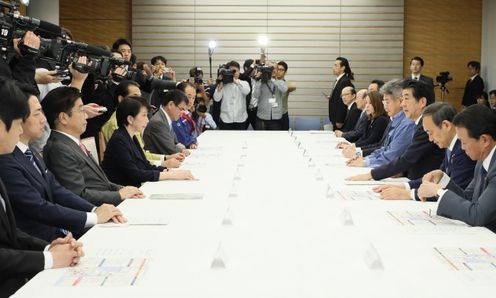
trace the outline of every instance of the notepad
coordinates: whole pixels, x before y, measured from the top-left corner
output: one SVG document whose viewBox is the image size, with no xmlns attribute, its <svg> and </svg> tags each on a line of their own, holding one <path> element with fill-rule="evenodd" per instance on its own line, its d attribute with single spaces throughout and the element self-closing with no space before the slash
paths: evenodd
<svg viewBox="0 0 496 298">
<path fill-rule="evenodd" d="M 154 194 L 150 195 L 149 199 L 154 200 L 190 200 L 203 199 L 203 194 L 201 193 L 164 193 L 162 194 Z"/>
</svg>

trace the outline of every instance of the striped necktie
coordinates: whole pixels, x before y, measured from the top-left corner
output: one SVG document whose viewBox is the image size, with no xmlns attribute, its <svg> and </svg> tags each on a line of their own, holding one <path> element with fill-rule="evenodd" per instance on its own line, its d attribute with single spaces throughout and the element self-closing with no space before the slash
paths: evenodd
<svg viewBox="0 0 496 298">
<path fill-rule="evenodd" d="M 35 168 L 41 175 L 42 173 L 35 160 L 35 158 L 32 151 L 28 148 L 24 153 L 27 158 L 28 158 Z"/>
</svg>

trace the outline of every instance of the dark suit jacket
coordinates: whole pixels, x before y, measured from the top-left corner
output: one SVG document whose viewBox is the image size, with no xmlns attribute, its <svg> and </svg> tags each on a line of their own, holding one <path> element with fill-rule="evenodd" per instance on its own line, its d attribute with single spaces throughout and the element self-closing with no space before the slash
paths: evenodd
<svg viewBox="0 0 496 298">
<path fill-rule="evenodd" d="M 43 250 L 48 243 L 40 239 L 32 237 L 16 228 L 13 211 L 5 188 L 0 178 L 0 194 L 5 202 L 6 208 L 5 212 L 0 203 L 0 297 L 8 297 L 11 295 L 25 283 L 26 278 L 30 278 L 44 269 L 44 261 Z"/>
<path fill-rule="evenodd" d="M 444 172 L 459 186 L 463 189 L 465 189 L 473 178 L 474 169 L 476 162 L 472 160 L 467 156 L 465 152 L 461 147 L 461 141 L 457 140 L 453 149 L 451 153 L 449 161 L 446 157 L 446 153 L 440 168 Z M 418 178 L 420 179 L 413 180 L 409 182 L 410 188 L 414 189 L 418 189 L 422 183 L 422 178 Z"/>
<path fill-rule="evenodd" d="M 358 140 L 365 132 L 368 124 L 368 117 L 366 113 L 363 113 L 359 118 L 353 130 L 345 132 L 341 136 L 350 142 L 354 142 Z"/>
<path fill-rule="evenodd" d="M 160 154 L 174 154 L 183 151 L 177 146 L 178 142 L 177 138 L 174 132 L 169 125 L 165 114 L 160 108 L 150 120 L 143 134 L 143 138 L 145 145 L 145 149 L 153 153 Z"/>
<path fill-rule="evenodd" d="M 361 110 L 357 108 L 356 103 L 353 103 L 350 108 L 347 112 L 347 115 L 343 126 L 341 130 L 344 132 L 350 131 L 354 129 L 359 119 L 362 112 Z"/>
<path fill-rule="evenodd" d="M 111 181 L 123 185 L 130 185 L 138 187 L 144 182 L 151 181 L 158 181 L 160 173 L 166 168 L 151 165 L 145 156 L 136 138 L 132 138 L 124 127 L 120 127 L 113 134 L 107 145 L 102 166 L 105 172 Z"/>
<path fill-rule="evenodd" d="M 333 125 L 333 129 L 337 129 L 336 127 L 336 123 L 344 123 L 347 113 L 347 106 L 342 102 L 341 95 L 342 89 L 349 86 L 354 87 L 347 75 L 343 75 L 337 82 L 333 89 L 329 99 L 329 119 Z"/>
<path fill-rule="evenodd" d="M 496 233 L 496 154 L 494 154 L 491 160 L 487 173 L 486 178 L 482 181 L 480 174 L 482 162 L 477 162 L 474 172 L 474 176 L 472 180 L 465 190 L 461 189 L 452 179 L 446 188 L 448 190 L 440 200 L 437 211 L 438 215 L 463 221 L 468 224 L 474 226 L 484 226 Z M 483 190 L 479 194 L 479 186 L 483 184 Z"/>
<path fill-rule="evenodd" d="M 422 119 L 420 119 L 415 132 L 411 143 L 404 153 L 401 156 L 387 164 L 373 169 L 371 172 L 373 179 L 378 180 L 394 176 L 398 174 L 402 174 L 412 180 L 420 178 L 428 172 L 439 168 L 444 157 L 444 150 L 440 149 L 437 145 L 429 141 L 429 138 L 422 125 Z"/>
<path fill-rule="evenodd" d="M 383 145 L 388 135 L 391 128 L 392 121 L 390 117 L 390 121 L 389 120 L 388 124 L 384 130 L 383 134 L 381 138 L 378 142 L 372 143 L 368 145 L 362 146 L 360 147 L 362 151 L 362 156 L 365 157 L 369 155 L 374 151 L 383 147 Z"/>
<path fill-rule="evenodd" d="M 462 105 L 467 106 L 469 106 L 477 103 L 477 97 L 481 94 L 484 89 L 484 82 L 480 75 L 477 75 L 473 80 L 469 79 L 466 84 L 462 100 Z"/>
<path fill-rule="evenodd" d="M 86 155 L 76 143 L 68 137 L 56 131 L 52 131 L 50 136 L 44 149 L 44 159 L 48 167 L 53 173 L 59 182 L 77 195 L 82 197 L 97 206 L 107 203 L 117 206 L 122 201 L 118 190 L 123 187 L 110 182 L 101 168 L 92 157 Z"/>
<path fill-rule="evenodd" d="M 355 142 L 356 147 L 358 147 L 375 144 L 381 140 L 385 130 L 388 125 L 390 120 L 387 115 L 381 115 L 369 122 L 369 124 L 366 129 L 365 133 L 360 139 Z"/>
<path fill-rule="evenodd" d="M 66 229 L 77 235 L 82 235 L 87 217 L 86 212 L 91 212 L 94 206 L 60 185 L 51 172 L 47 170 L 42 160 L 37 158 L 37 164 L 43 175 L 38 171 L 17 146 L 13 153 L 0 156 L 0 176 L 6 186 L 12 205 L 18 227 L 30 235 L 49 241 L 61 236 L 60 229 Z"/>
</svg>

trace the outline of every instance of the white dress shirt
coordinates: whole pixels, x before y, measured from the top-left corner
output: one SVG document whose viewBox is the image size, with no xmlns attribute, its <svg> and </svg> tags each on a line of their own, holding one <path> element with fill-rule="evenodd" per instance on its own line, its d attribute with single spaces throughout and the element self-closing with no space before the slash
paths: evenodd
<svg viewBox="0 0 496 298">
<path fill-rule="evenodd" d="M 246 95 L 248 95 L 250 91 L 250 87 L 248 82 L 240 80 L 239 83 L 240 84 L 234 83 L 225 84 L 221 90 L 217 87 L 214 93 L 214 99 L 217 103 L 222 100 L 221 106 L 221 110 L 220 119 L 225 123 L 240 123 L 245 122 L 248 117 L 246 109 Z"/>
</svg>

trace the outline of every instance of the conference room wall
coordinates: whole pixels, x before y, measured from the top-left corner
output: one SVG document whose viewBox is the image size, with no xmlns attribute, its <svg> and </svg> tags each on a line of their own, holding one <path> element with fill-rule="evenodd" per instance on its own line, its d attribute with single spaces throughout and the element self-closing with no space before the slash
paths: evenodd
<svg viewBox="0 0 496 298">
<path fill-rule="evenodd" d="M 360 88 L 366 87 L 372 79 L 386 79 L 402 76 L 403 46 L 403 0 L 381 0 L 367 1 L 363 0 L 343 1 L 314 0 L 302 2 L 278 0 L 258 0 L 243 2 L 227 0 L 209 1 L 173 1 L 141 0 L 133 2 L 133 47 L 139 58 L 145 61 L 158 54 L 166 56 L 179 77 L 187 77 L 188 70 L 193 66 L 201 66 L 208 75 L 208 64 L 207 45 L 209 40 L 217 40 L 218 46 L 213 56 L 213 71 L 215 76 L 218 65 L 233 59 L 241 63 L 248 58 L 258 59 L 260 46 L 257 42 L 258 36 L 265 35 L 269 38 L 268 53 L 269 59 L 274 61 L 283 60 L 289 63 L 288 79 L 296 84 L 297 90 L 289 98 L 289 115 L 318 117 L 327 120 L 327 100 L 322 96 L 322 92 L 329 93 L 334 79 L 331 73 L 331 66 L 337 56 L 349 57 L 356 79 L 354 83 Z"/>
<path fill-rule="evenodd" d="M 448 70 L 454 75 L 455 80 L 447 84 L 451 92 L 447 96 L 448 101 L 458 106 L 467 77 L 466 70 L 466 61 L 474 59 L 481 59 L 482 0 L 444 0 L 424 0 L 418 1 L 404 0 L 404 37 L 391 35 L 391 39 L 404 40 L 404 46 L 399 49 L 402 53 L 403 59 L 390 59 L 386 68 L 380 62 L 382 55 L 370 56 L 372 61 L 359 61 L 350 55 L 353 69 L 357 75 L 356 84 L 361 88 L 371 79 L 376 77 L 375 73 L 384 74 L 383 78 L 391 77 L 391 70 L 401 67 L 399 76 L 408 75 L 408 60 L 415 55 L 421 55 L 426 61 L 425 74 L 435 77 L 439 71 Z M 161 38 L 167 40 L 170 48 L 164 47 L 160 48 L 160 53 L 164 54 L 178 46 L 181 51 L 194 51 L 185 49 L 192 44 L 181 37 L 189 38 L 193 35 L 181 35 L 174 32 L 174 28 L 168 26 L 168 31 L 159 35 L 140 33 L 141 37 L 135 35 L 144 28 L 136 26 L 132 35 L 132 0 L 118 0 L 111 3 L 93 0 L 60 0 L 60 22 L 74 33 L 76 39 L 90 43 L 105 44 L 110 45 L 117 36 L 133 37 L 138 44 L 158 46 L 160 41 L 149 40 L 145 43 L 141 38 Z M 321 91 L 328 92 L 331 80 L 330 66 L 335 56 L 330 50 L 328 54 L 317 52 L 316 59 L 300 54 L 298 61 L 294 59 L 297 55 L 288 55 L 284 57 L 290 64 L 289 79 L 299 75 L 298 91 L 290 96 L 290 114 L 307 115 L 315 115 L 316 110 L 325 116 L 325 101 L 319 95 Z M 195 54 L 185 54 L 189 58 L 176 59 L 168 54 L 171 65 L 183 73 L 195 60 Z M 197 44 L 196 59 L 204 61 L 202 65 L 206 70 L 206 42 L 209 37 L 199 29 L 196 33 L 203 41 L 202 45 Z M 255 41 L 259 34 L 245 35 L 244 40 L 240 41 L 244 45 L 248 44 L 252 47 L 246 52 L 240 52 L 239 56 L 243 59 L 247 53 L 254 55 L 259 51 Z M 273 58 L 276 50 L 284 53 L 296 43 L 289 41 L 295 34 L 287 34 L 279 37 L 287 41 L 280 41 L 279 48 L 269 49 L 269 55 Z M 232 57 L 229 53 L 232 49 L 224 49 L 225 53 L 220 50 L 221 42 L 214 56 L 214 71 L 217 64 Z M 307 37 L 319 49 L 336 46 L 336 40 L 319 41 L 315 38 Z M 190 3 L 175 2 L 182 5 L 177 8 L 182 11 L 192 10 Z M 143 53 L 139 58 L 146 60 L 154 53 Z M 232 9 L 231 18 L 240 18 L 237 10 Z M 372 34 L 356 36 L 362 38 L 380 38 Z M 226 40 L 231 41 L 235 38 L 234 34 L 225 34 Z M 388 29 L 377 28 L 371 31 L 384 33 Z M 483 64 L 483 72 L 492 73 L 494 78 L 495 71 L 486 70 Z M 233 32 L 245 30 L 241 27 L 235 27 Z M 313 75 L 314 69 L 318 69 L 321 75 Z M 136 13 L 146 8 L 136 7 Z M 304 51 L 304 44 L 300 44 L 300 51 Z M 440 99 L 440 92 L 436 90 L 437 98 Z M 137 5 L 147 1 L 135 1 Z M 148 10 L 159 10 L 152 6 Z M 363 72 L 367 67 L 371 71 Z M 336 15 L 329 14 L 329 19 Z M 356 40 L 357 45 L 362 45 Z"/>
<path fill-rule="evenodd" d="M 442 71 L 449 71 L 453 77 L 453 81 L 447 84 L 450 93 L 446 95 L 446 101 L 459 108 L 465 85 L 468 79 L 467 62 L 473 60 L 480 61 L 481 57 L 482 0 L 435 0 L 423 1 L 405 0 L 405 27 L 404 70 L 405 75 L 409 74 L 409 62 L 412 56 L 421 56 L 425 61 L 424 74 L 435 78 Z M 441 91 L 436 87 L 436 99 L 441 100 Z"/>
<path fill-rule="evenodd" d="M 496 57 L 495 52 L 496 54 L 496 1 L 490 0 L 483 0 L 483 14 L 482 37 L 482 58 L 481 56 L 482 69 L 481 73 L 483 78 L 487 81 L 486 90 L 488 91 L 496 89 Z"/>
<path fill-rule="evenodd" d="M 131 0 L 114 0 L 110 1 L 92 0 L 59 0 L 60 4 L 60 25 L 71 30 L 75 40 L 82 41 L 91 44 L 106 45 L 111 46 L 114 41 L 119 37 L 131 39 Z"/>
</svg>

